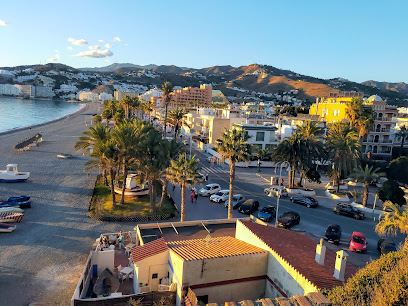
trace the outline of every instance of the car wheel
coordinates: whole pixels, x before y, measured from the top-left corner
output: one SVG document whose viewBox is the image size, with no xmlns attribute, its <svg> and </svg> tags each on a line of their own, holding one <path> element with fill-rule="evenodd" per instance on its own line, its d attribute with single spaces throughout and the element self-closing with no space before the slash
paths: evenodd
<svg viewBox="0 0 408 306">
<path fill-rule="evenodd" d="M 294 203 L 294 200 L 292 199 L 289 200 L 293 203 Z"/>
<path fill-rule="evenodd" d="M 357 221 L 358 220 L 360 219 L 359 215 L 355 215 L 354 217 Z"/>
<path fill-rule="evenodd" d="M 335 245 L 339 245 L 339 241 L 335 241 L 334 243 Z"/>
<path fill-rule="evenodd" d="M 311 207 L 310 204 L 307 204 L 307 208 L 310 208 Z"/>
<path fill-rule="evenodd" d="M 340 212 L 336 210 L 335 213 L 338 215 L 340 215 Z"/>
</svg>

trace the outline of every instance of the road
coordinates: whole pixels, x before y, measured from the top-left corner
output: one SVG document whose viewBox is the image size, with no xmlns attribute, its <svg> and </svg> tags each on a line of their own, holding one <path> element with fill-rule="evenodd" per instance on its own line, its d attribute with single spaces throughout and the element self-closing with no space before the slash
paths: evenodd
<svg viewBox="0 0 408 306">
<path fill-rule="evenodd" d="M 357 220 L 344 216 L 337 215 L 332 211 L 336 201 L 326 196 L 324 192 L 326 183 L 328 182 L 326 178 L 322 178 L 322 184 L 308 184 L 308 187 L 313 188 L 317 194 L 314 198 L 318 200 L 319 204 L 318 208 L 310 208 L 297 204 L 291 203 L 288 198 L 280 199 L 279 215 L 290 210 L 295 211 L 300 214 L 301 220 L 300 224 L 293 227 L 293 231 L 306 233 L 317 242 L 322 237 L 327 226 L 332 223 L 340 225 L 342 229 L 342 240 L 338 246 L 328 243 L 324 244 L 330 249 L 335 252 L 342 249 L 346 251 L 350 256 L 348 260 L 358 267 L 363 267 L 367 262 L 379 258 L 379 254 L 376 248 L 379 237 L 374 230 L 377 221 L 374 221 L 371 214 L 366 214 L 365 220 Z M 274 175 L 274 169 L 262 169 L 258 174 L 256 168 L 236 168 L 236 177 L 234 190 L 234 194 L 243 194 L 247 199 L 251 198 L 255 198 L 259 200 L 261 207 L 273 204 L 276 208 L 276 198 L 268 197 L 263 190 L 269 186 L 270 175 Z M 211 202 L 208 197 L 199 197 L 197 203 L 191 203 L 188 188 L 187 195 L 186 220 L 195 220 L 218 219 L 227 218 L 227 210 L 224 206 L 224 203 L 219 204 Z M 219 183 L 222 189 L 228 189 L 229 183 L 229 170 L 228 165 L 212 165 L 205 160 L 208 155 L 198 149 L 193 149 L 193 154 L 196 154 L 200 161 L 201 172 L 204 174 L 208 173 L 209 177 L 208 183 Z M 349 239 L 353 231 L 357 231 L 362 232 L 366 235 L 368 244 L 367 254 L 359 254 L 348 251 Z M 170 191 L 176 202 L 180 206 L 180 189 L 176 185 L 174 193 Z M 236 210 L 232 213 L 236 218 L 245 217 Z M 398 243 L 404 239 L 403 235 L 392 239 Z M 196 185 L 197 190 L 203 187 L 205 183 Z M 282 177 L 286 180 L 288 176 Z"/>
</svg>

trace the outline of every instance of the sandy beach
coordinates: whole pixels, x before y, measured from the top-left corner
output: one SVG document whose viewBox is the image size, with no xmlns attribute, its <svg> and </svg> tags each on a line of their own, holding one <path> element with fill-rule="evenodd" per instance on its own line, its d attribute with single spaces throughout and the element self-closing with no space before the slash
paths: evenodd
<svg viewBox="0 0 408 306">
<path fill-rule="evenodd" d="M 87 158 L 73 148 L 76 141 L 88 127 L 92 119 L 92 114 L 98 113 L 98 104 L 88 104 L 85 108 L 58 121 L 35 127 L 0 134 L 0 169 L 4 170 L 7 163 L 17 163 L 20 171 L 31 171 L 31 177 L 26 183 L 0 183 L 0 199 L 5 199 L 10 196 L 29 195 L 32 201 L 32 208 L 25 209 L 23 222 L 17 224 L 16 230 L 11 233 L 0 233 L 0 305 L 27 305 L 37 302 L 47 305 L 68 305 L 93 243 L 100 233 L 134 229 L 134 223 L 105 223 L 92 220 L 86 215 L 96 174 L 88 175 L 83 169 Z M 18 142 L 39 132 L 43 134 L 43 142 L 38 146 L 19 154 L 11 148 Z M 55 156 L 59 153 L 68 153 L 74 155 L 72 159 L 60 159 Z"/>
</svg>

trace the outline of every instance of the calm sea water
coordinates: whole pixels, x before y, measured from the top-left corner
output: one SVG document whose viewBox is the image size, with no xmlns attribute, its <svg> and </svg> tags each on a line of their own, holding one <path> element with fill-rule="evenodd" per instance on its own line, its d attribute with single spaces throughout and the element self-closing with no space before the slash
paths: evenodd
<svg viewBox="0 0 408 306">
<path fill-rule="evenodd" d="M 81 105 L 77 103 L 72 103 L 60 101 L 41 100 L 31 99 L 21 99 L 17 98 L 0 96 L 0 132 L 29 126 L 49 121 L 74 112 L 80 109 Z"/>
</svg>

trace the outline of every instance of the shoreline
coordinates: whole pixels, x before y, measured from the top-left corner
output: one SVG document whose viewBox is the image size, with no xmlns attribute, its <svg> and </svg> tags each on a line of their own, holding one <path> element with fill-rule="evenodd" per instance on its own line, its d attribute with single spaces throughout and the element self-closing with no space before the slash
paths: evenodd
<svg viewBox="0 0 408 306">
<path fill-rule="evenodd" d="M 62 120 L 70 116 L 77 114 L 82 111 L 84 111 L 89 108 L 89 104 L 87 103 L 83 103 L 79 109 L 73 112 L 54 119 L 40 123 L 23 127 L 8 130 L 0 132 L 0 136 L 11 134 L 15 132 L 17 132 L 27 130 L 34 128 L 39 127 Z"/>
</svg>

